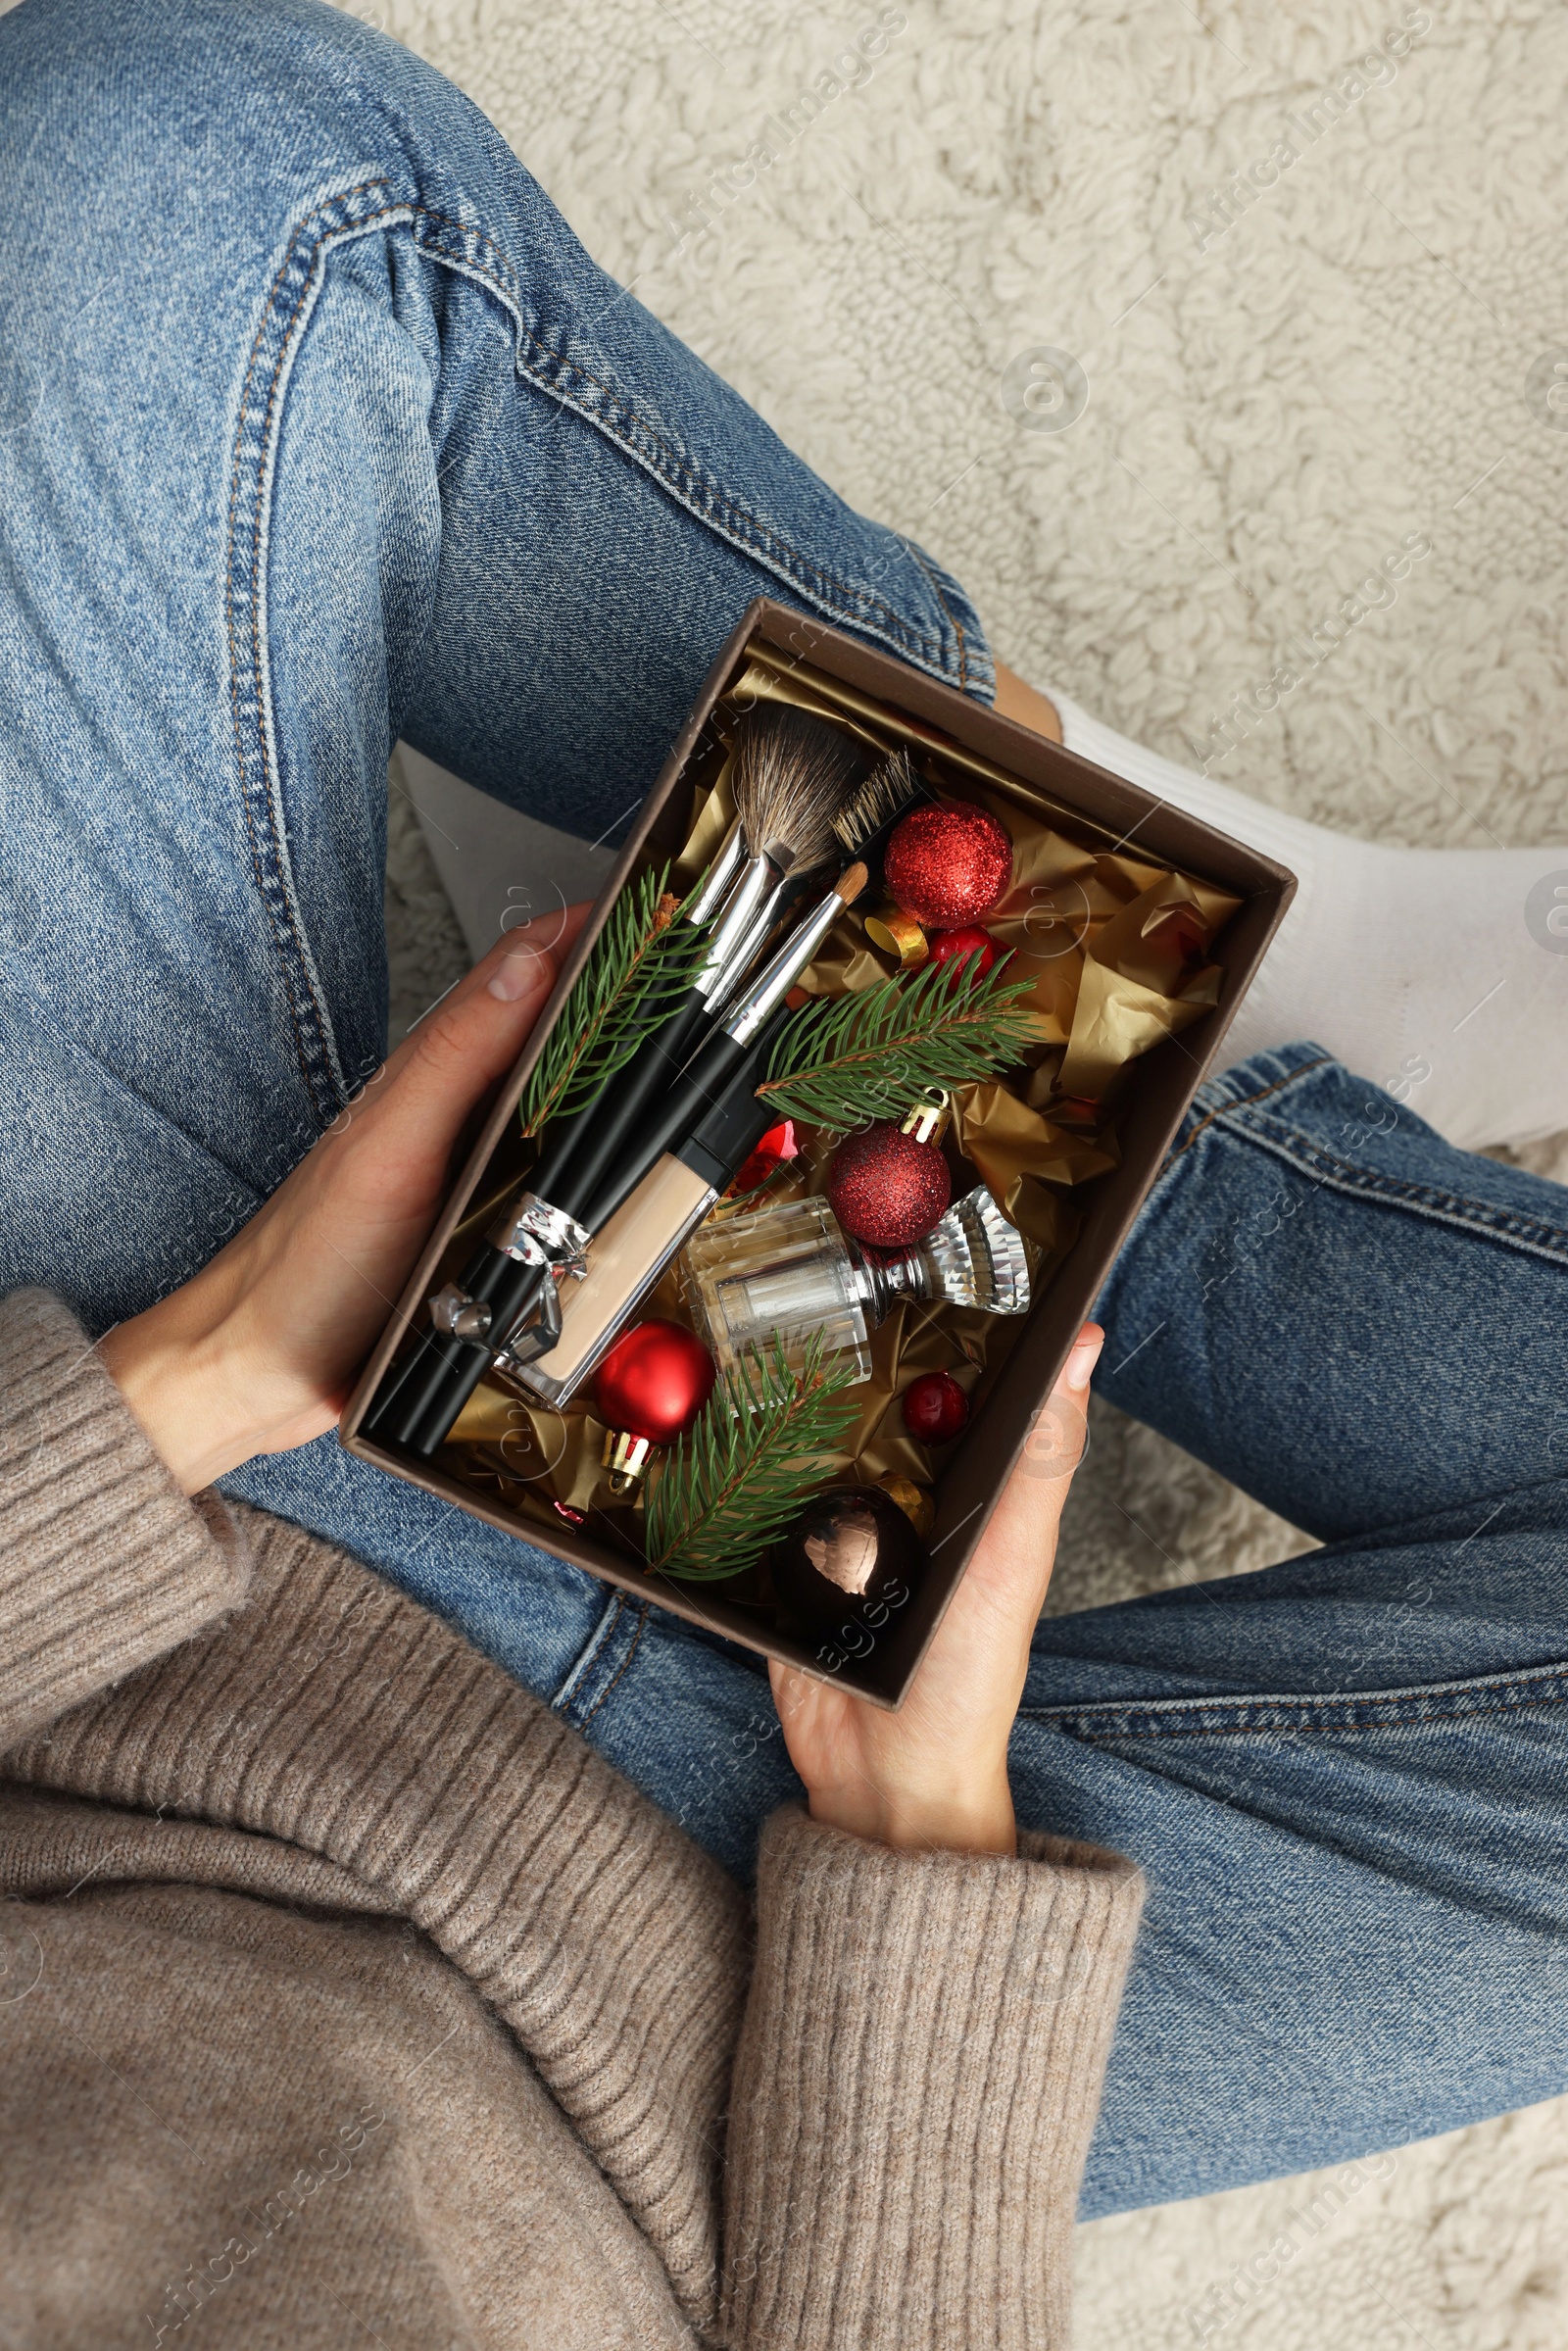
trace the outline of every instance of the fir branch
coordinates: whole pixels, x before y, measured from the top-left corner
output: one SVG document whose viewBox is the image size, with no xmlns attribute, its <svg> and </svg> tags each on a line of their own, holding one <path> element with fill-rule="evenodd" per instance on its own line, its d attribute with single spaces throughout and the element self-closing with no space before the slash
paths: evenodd
<svg viewBox="0 0 1568 2351">
<path fill-rule="evenodd" d="M 666 1456 L 646 1495 L 645 1536 L 649 1568 L 685 1580 L 713 1581 L 739 1573 L 792 1521 L 856 1408 L 842 1398 L 856 1377 L 853 1357 L 825 1363 L 822 1334 L 816 1331 L 808 1343 L 799 1371 L 790 1367 L 782 1339 L 775 1335 L 769 1353 L 749 1350 L 736 1372 L 720 1378 L 702 1415 L 677 1448 Z"/>
<path fill-rule="evenodd" d="M 645 1038 L 674 1011 L 694 980 L 709 944 L 709 933 L 679 919 L 682 906 L 665 894 L 668 866 L 648 873 L 621 894 L 568 996 L 525 1086 L 518 1111 L 524 1136 L 535 1136 L 548 1121 L 570 1115 L 594 1098 L 605 1083 L 627 1063 Z"/>
<path fill-rule="evenodd" d="M 758 1096 L 778 1112 L 838 1133 L 903 1113 L 925 1088 L 956 1089 L 998 1074 L 1017 1061 L 1023 1049 L 1036 1039 L 1035 1017 L 1019 1002 L 1035 986 L 1032 978 L 1008 979 L 1004 962 L 983 979 L 967 980 L 972 957 L 960 963 L 930 964 L 907 979 L 896 978 L 843 998 L 820 1000 L 802 1008 L 779 1038 Z"/>
</svg>

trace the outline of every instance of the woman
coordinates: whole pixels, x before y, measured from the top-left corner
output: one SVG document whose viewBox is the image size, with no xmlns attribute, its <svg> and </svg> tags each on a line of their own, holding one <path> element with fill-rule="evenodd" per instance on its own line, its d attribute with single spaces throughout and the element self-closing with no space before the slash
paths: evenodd
<svg viewBox="0 0 1568 2351">
<path fill-rule="evenodd" d="M 1070 2219 L 1359 2154 L 1562 2087 L 1563 1372 L 1551 1326 L 1568 1241 L 1556 1188 L 1462 1151 L 1303 1034 L 1391 1078 L 1430 1005 L 1400 950 L 1401 1001 L 1371 1026 L 1335 922 L 1369 888 L 1388 950 L 1441 877 L 1454 924 L 1481 926 L 1530 1036 L 1561 1011 L 1562 961 L 1525 918 L 1550 857 L 1409 863 L 1297 828 L 1311 883 L 1232 1063 L 1205 1087 L 900 1714 L 777 1675 L 344 1455 L 324 1432 L 427 1227 L 466 1110 L 527 1035 L 565 935 L 510 936 L 383 1069 L 382 774 L 396 735 L 527 810 L 594 839 L 634 808 L 733 617 L 765 589 L 1054 732 L 1056 711 L 995 668 L 969 599 L 917 548 L 853 514 L 582 252 L 487 124 L 407 53 L 315 4 L 29 0 L 1 21 L 0 736 L 9 809 L 3 1509 L 4 2228 L 19 2341 L 1063 2341 Z M 1263 1575 L 1038 1623 L 1101 1327 L 1106 1394 L 1243 1484 L 1326 1546 Z M 1516 1049 L 1518 1131 L 1558 1123 L 1548 1053 Z M 1433 1071 L 1460 1107 L 1492 1081 L 1461 1020 Z M 1067 709 L 1068 734 L 1111 764 L 1143 759 Z M 1161 787 L 1212 813 L 1217 786 L 1174 776 Z M 735 1880 L 757 1869 L 756 1939 Z"/>
</svg>

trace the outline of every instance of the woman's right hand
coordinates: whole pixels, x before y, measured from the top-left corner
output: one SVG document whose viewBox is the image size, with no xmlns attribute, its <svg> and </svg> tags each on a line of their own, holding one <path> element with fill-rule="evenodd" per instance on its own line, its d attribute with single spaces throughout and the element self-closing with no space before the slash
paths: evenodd
<svg viewBox="0 0 1568 2351">
<path fill-rule="evenodd" d="M 582 906 L 508 932 L 468 977 L 430 1011 L 245 1227 L 200 1273 L 156 1305 L 107 1334 L 98 1350 L 147 1433 L 186 1491 L 194 1492 L 260 1452 L 292 1449 L 330 1430 L 421 1249 L 450 1183 L 452 1153 L 470 1111 L 514 1062 L 555 984 L 561 962 L 590 909 Z"/>
</svg>

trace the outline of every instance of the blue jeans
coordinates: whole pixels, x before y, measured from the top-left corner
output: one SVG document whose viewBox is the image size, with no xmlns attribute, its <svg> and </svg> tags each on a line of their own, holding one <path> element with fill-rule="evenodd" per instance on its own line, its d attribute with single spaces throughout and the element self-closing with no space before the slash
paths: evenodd
<svg viewBox="0 0 1568 2351">
<path fill-rule="evenodd" d="M 722 384 L 590 263 L 526 173 L 463 98 L 400 48 L 309 0 L 24 0 L 0 34 L 0 770 L 6 801 L 0 1114 L 9 1140 L 0 1283 L 50 1283 L 100 1329 L 185 1279 L 259 1203 L 383 1053 L 384 764 L 397 734 L 514 806 L 590 838 L 614 831 L 650 782 L 719 642 L 758 591 L 783 596 L 981 697 L 993 690 L 985 640 L 963 591 L 913 545 L 849 512 Z M 1012 1757 L 1020 1817 L 1135 1854 L 1152 1886 L 1083 2196 L 1090 2215 L 1347 2158 L 1558 2091 L 1567 2082 L 1565 1775 L 1568 1771 L 1568 1397 L 1557 1332 L 1568 1245 L 1560 1191 L 1465 1154 L 1308 1046 L 1288 1046 L 1206 1086 L 1105 1289 L 1102 1391 L 1327 1543 L 1269 1572 L 1041 1624 Z M 765 1813 L 795 1788 L 759 1663 L 321 1443 L 236 1475 L 231 1490 L 339 1541 L 460 1627 L 740 1872 Z"/>
</svg>

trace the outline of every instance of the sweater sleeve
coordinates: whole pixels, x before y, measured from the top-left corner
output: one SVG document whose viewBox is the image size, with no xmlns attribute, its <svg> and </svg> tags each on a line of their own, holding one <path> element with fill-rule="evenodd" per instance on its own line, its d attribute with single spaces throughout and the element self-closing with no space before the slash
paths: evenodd
<svg viewBox="0 0 1568 2351">
<path fill-rule="evenodd" d="M 723 2339 L 738 2351 L 949 2350 L 1069 2344 L 1070 2250 L 1075 2202 L 1143 1897 L 1143 1882 L 1132 1864 L 1091 1846 L 1024 1835 L 1018 1858 L 892 1851 L 814 1824 L 797 1807 L 768 1823 L 759 1865 L 757 1958 L 734 2074 L 726 2151 Z"/>
<path fill-rule="evenodd" d="M 58 1716 L 192 1636 L 243 1598 L 247 1578 L 244 1549 L 229 1515 L 216 1494 L 186 1498 L 130 1412 L 74 1314 L 53 1296 L 31 1289 L 0 1299 L 0 1753 L 8 1750 Z"/>
</svg>

